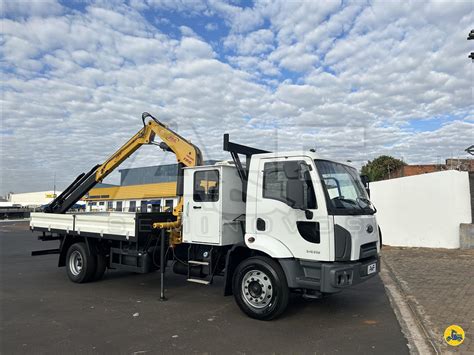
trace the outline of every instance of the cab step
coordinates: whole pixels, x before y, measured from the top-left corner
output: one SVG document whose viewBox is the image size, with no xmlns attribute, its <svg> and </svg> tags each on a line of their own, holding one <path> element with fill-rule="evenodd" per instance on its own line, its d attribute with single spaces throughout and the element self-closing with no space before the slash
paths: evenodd
<svg viewBox="0 0 474 355">
<path fill-rule="evenodd" d="M 190 264 L 199 265 L 203 265 L 208 266 L 209 264 L 209 262 L 207 261 L 190 260 L 189 260 L 188 263 Z"/>
<path fill-rule="evenodd" d="M 216 251 L 213 246 L 202 246 L 190 244 L 188 248 L 187 264 L 188 268 L 187 280 L 190 282 L 199 283 L 199 284 L 208 285 L 213 283 L 214 274 L 216 270 L 214 263 L 218 260 L 217 257 L 218 253 Z M 198 274 L 196 274 L 195 270 L 200 270 Z"/>
<path fill-rule="evenodd" d="M 189 282 L 197 283 L 205 285 L 209 285 L 210 283 L 210 281 L 201 279 L 189 278 L 186 280 Z"/>
</svg>

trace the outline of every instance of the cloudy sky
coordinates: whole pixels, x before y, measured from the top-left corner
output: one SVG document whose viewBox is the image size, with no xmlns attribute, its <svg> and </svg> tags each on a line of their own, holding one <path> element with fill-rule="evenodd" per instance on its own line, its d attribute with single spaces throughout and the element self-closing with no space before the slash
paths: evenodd
<svg viewBox="0 0 474 355">
<path fill-rule="evenodd" d="M 141 113 L 147 110 L 202 148 L 206 159 L 229 159 L 228 153 L 222 152 L 222 134 L 229 132 L 232 140 L 269 150 L 307 149 L 314 148 L 324 157 L 345 161 L 352 160 L 357 167 L 380 154 L 389 154 L 411 163 L 437 163 L 448 157 L 468 157 L 464 149 L 474 143 L 473 88 L 473 63 L 466 57 L 474 47 L 466 38 L 474 23 L 474 2 L 404 2 L 290 1 L 153 0 L 107 1 L 3 0 L 1 25 L 2 115 L 0 131 L 1 147 L 1 194 L 11 191 L 18 192 L 52 189 L 55 174 L 58 188 L 63 188 L 79 173 L 102 161 L 141 128 Z M 147 146 L 125 163 L 124 167 L 174 162 L 172 155 Z M 117 173 L 108 180 L 116 182 Z"/>
</svg>

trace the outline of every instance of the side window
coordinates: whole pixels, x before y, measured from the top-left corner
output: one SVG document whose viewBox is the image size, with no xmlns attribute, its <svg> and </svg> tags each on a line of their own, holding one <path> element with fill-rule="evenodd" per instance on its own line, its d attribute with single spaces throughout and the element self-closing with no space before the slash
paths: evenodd
<svg viewBox="0 0 474 355">
<path fill-rule="evenodd" d="M 116 211 L 118 211 L 122 212 L 122 201 L 117 201 L 116 206 Z"/>
<path fill-rule="evenodd" d="M 173 209 L 173 200 L 165 200 L 165 210 L 168 211 L 172 211 Z"/>
<path fill-rule="evenodd" d="M 317 207 L 314 189 L 310 174 L 310 167 L 303 161 L 284 161 L 282 162 L 270 162 L 264 164 L 263 189 L 263 198 L 274 199 L 282 202 L 293 208 L 302 209 L 315 209 Z"/>
<path fill-rule="evenodd" d="M 136 212 L 136 201 L 130 201 L 129 212 Z"/>
<path fill-rule="evenodd" d="M 286 184 L 288 179 L 286 177 L 283 170 L 283 162 L 272 162 L 270 163 L 265 163 L 264 166 L 263 189 L 263 197 L 266 198 L 278 200 L 285 203 L 287 202 L 286 195 Z"/>
<path fill-rule="evenodd" d="M 160 212 L 161 210 L 161 200 L 153 200 L 155 201 L 151 201 L 151 212 Z"/>
<path fill-rule="evenodd" d="M 108 211 L 112 211 L 113 209 L 113 203 L 112 201 L 108 201 L 107 204 L 107 209 Z"/>
<path fill-rule="evenodd" d="M 219 200 L 219 174 L 218 170 L 208 170 L 204 171 L 198 171 L 194 173 L 194 181 L 193 198 L 195 202 L 214 202 Z"/>
</svg>

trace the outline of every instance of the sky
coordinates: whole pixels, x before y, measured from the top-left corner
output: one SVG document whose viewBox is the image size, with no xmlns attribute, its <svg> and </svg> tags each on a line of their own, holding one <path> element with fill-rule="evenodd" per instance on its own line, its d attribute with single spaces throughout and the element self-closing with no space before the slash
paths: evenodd
<svg viewBox="0 0 474 355">
<path fill-rule="evenodd" d="M 141 128 L 141 112 L 148 111 L 200 147 L 206 159 L 230 159 L 229 153 L 222 151 L 223 133 L 229 133 L 232 141 L 272 151 L 314 149 L 324 158 L 351 162 L 357 167 L 382 154 L 388 154 L 410 163 L 441 163 L 448 157 L 463 158 L 470 157 L 464 150 L 474 142 L 473 87 L 473 64 L 467 56 L 474 48 L 474 41 L 466 41 L 474 22 L 474 1 L 415 1 L 411 2 L 363 1 L 240 1 L 202 0 L 60 1 L 56 0 L 20 1 L 2 0 L 1 5 L 1 124 L 0 128 L 1 168 L 0 193 L 50 190 L 55 182 L 58 189 L 64 188 L 80 173 L 103 161 Z M 124 163 L 123 167 L 147 166 L 174 162 L 174 156 L 154 146 L 145 146 Z M 119 182 L 117 171 L 104 182 Z"/>
</svg>

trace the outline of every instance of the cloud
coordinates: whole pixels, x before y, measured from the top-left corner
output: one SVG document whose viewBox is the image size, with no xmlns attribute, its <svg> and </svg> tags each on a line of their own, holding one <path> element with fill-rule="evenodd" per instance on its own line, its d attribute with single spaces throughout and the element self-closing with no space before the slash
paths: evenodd
<svg viewBox="0 0 474 355">
<path fill-rule="evenodd" d="M 23 17 L 37 16 L 41 17 L 46 16 L 53 16 L 62 14 L 65 10 L 57 0 L 31 0 L 27 1 L 7 0 L 3 0 L 0 4 L 1 13 L 5 16 L 14 18 Z"/>
<path fill-rule="evenodd" d="M 171 1 L 133 0 L 129 5 L 100 2 L 77 8 L 54 2 L 34 2 L 27 8 L 24 2 L 3 2 L 1 51 L 2 61 L 1 192 L 50 189 L 55 172 L 58 185 L 62 189 L 79 173 L 102 161 L 141 128 L 140 112 L 151 112 L 202 148 L 206 159 L 230 159 L 222 149 L 222 134 L 228 132 L 233 140 L 270 150 L 316 149 L 321 156 L 343 161 L 350 159 L 358 165 L 381 154 L 390 154 L 412 163 L 431 163 L 452 156 L 466 156 L 463 150 L 474 142 L 471 65 L 466 56 L 472 50 L 465 38 L 473 22 L 469 4 L 411 3 L 392 5 L 385 2 L 358 3 L 332 2 L 275 2 L 257 1 L 247 8 L 218 1 Z M 174 161 L 173 155 L 162 152 L 154 146 L 146 146 L 130 158 L 123 166 L 144 166 Z M 168 33 L 167 26 L 181 31 Z"/>
<path fill-rule="evenodd" d="M 262 29 L 249 33 L 245 35 L 231 35 L 226 38 L 223 45 L 235 50 L 239 54 L 247 55 L 249 54 L 254 55 L 264 53 L 274 49 L 273 40 L 274 42 L 274 35 L 272 31 L 268 29 Z"/>
<path fill-rule="evenodd" d="M 220 27 L 215 23 L 208 23 L 205 25 L 205 29 L 208 31 L 215 31 Z"/>
<path fill-rule="evenodd" d="M 176 50 L 176 55 L 178 59 L 185 60 L 190 60 L 204 58 L 212 58 L 214 55 L 212 48 L 210 45 L 198 39 L 190 37 L 186 37 L 182 39 L 180 44 Z"/>
</svg>

